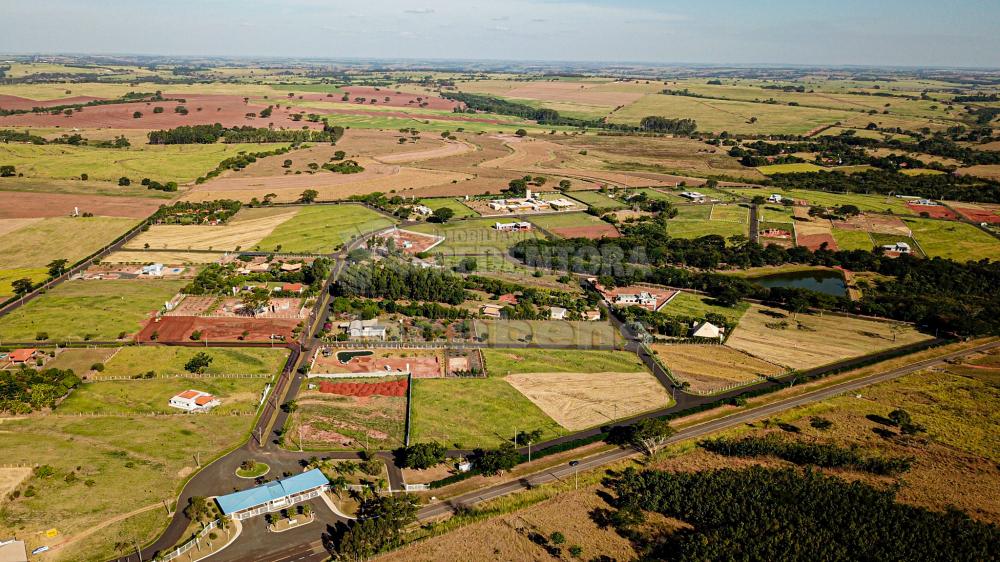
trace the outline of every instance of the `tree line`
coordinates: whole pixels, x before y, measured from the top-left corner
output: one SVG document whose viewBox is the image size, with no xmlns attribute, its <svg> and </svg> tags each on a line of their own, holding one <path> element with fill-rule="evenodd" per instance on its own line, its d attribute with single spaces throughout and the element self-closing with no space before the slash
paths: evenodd
<svg viewBox="0 0 1000 562">
<path fill-rule="evenodd" d="M 293 130 L 262 128 L 247 126 L 226 128 L 217 123 L 212 125 L 203 125 L 181 126 L 172 129 L 151 131 L 148 135 L 149 144 L 213 144 L 221 140 L 225 143 L 267 143 L 288 142 L 292 143 L 315 142 L 325 142 L 336 143 L 343 135 L 344 131 L 343 127 L 326 125 L 319 131 L 307 129 Z"/>
</svg>

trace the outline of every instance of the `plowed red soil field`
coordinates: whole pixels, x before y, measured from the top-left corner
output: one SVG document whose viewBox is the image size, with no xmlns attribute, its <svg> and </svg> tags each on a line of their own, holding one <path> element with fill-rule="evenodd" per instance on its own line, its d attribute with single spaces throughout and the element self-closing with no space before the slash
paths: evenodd
<svg viewBox="0 0 1000 562">
<path fill-rule="evenodd" d="M 8 110 L 29 110 L 38 107 L 50 107 L 60 105 L 66 105 L 86 103 L 102 99 L 88 96 L 78 96 L 49 100 L 35 100 L 16 96 L 6 95 L 0 95 L 0 108 Z"/>
<path fill-rule="evenodd" d="M 320 392 L 341 395 L 363 397 L 376 395 L 383 396 L 405 396 L 407 389 L 407 381 L 404 379 L 389 382 L 367 383 L 340 383 L 324 381 L 319 384 L 319 388 Z"/>
<path fill-rule="evenodd" d="M 908 207 L 918 214 L 926 213 L 932 218 L 956 220 L 958 219 L 958 215 L 946 207 L 939 205 L 922 205 L 908 204 Z"/>
<path fill-rule="evenodd" d="M 13 218 L 38 218 L 70 216 L 76 208 L 81 213 L 91 212 L 96 216 L 135 218 L 144 218 L 152 214 L 164 201 L 159 199 L 69 194 L 22 192 L 5 192 L 0 192 L 0 219 Z"/>
</svg>

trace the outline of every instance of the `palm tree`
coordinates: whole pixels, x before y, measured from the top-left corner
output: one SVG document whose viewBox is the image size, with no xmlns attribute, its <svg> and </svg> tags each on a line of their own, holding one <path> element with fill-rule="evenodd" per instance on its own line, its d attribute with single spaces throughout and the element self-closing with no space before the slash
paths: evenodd
<svg viewBox="0 0 1000 562">
<path fill-rule="evenodd" d="M 337 495 L 338 499 L 342 499 L 341 492 L 347 490 L 348 482 L 344 476 L 340 475 L 330 481 L 330 487 L 333 492 Z"/>
</svg>

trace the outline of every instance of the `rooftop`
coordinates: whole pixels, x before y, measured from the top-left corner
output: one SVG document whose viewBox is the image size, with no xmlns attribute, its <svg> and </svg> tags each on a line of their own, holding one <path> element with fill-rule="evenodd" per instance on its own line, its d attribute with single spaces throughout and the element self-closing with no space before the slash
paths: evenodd
<svg viewBox="0 0 1000 562">
<path fill-rule="evenodd" d="M 285 479 L 272 482 L 253 488 L 217 497 L 216 500 L 222 511 L 226 515 L 260 506 L 287 496 L 293 495 L 325 485 L 329 483 L 327 479 L 319 469 L 313 469 L 308 471 Z"/>
</svg>

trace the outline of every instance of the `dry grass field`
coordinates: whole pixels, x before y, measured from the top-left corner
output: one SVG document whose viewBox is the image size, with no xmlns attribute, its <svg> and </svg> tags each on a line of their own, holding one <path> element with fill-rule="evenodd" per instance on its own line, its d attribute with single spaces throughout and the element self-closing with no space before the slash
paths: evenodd
<svg viewBox="0 0 1000 562">
<path fill-rule="evenodd" d="M 420 150 L 397 153 L 392 153 L 375 156 L 375 159 L 383 163 L 392 164 L 419 162 L 441 158 L 449 158 L 455 156 L 464 154 L 475 150 L 475 146 L 459 141 L 449 141 L 442 146 Z"/>
<path fill-rule="evenodd" d="M 43 267 L 54 259 L 68 259 L 69 263 L 73 263 L 97 251 L 136 224 L 136 219 L 101 217 L 49 218 L 36 222 L 32 222 L 0 236 L 0 269 Z"/>
<path fill-rule="evenodd" d="M 666 365 L 677 378 L 690 384 L 690 389 L 696 392 L 713 392 L 730 385 L 752 381 L 762 377 L 780 374 L 786 370 L 774 364 L 756 358 L 726 346 L 686 344 L 673 345 L 665 344 L 655 344 L 650 346 L 659 359 Z"/>
<path fill-rule="evenodd" d="M 207 264 L 216 262 L 222 257 L 223 253 L 171 251 L 121 250 L 113 253 L 102 259 L 104 263 L 118 264 L 127 263 L 137 263 L 146 264 L 151 263 L 176 264 Z"/>
<path fill-rule="evenodd" d="M 560 425 L 570 430 L 580 430 L 667 406 L 672 402 L 666 390 L 653 376 L 646 372 L 601 372 L 597 373 L 530 373 L 509 375 L 504 379 Z"/>
<path fill-rule="evenodd" d="M 296 216 L 298 209 L 280 208 L 267 208 L 241 209 L 227 224 L 220 226 L 182 225 L 155 225 L 126 244 L 125 248 L 140 250 L 146 248 L 152 249 L 189 250 L 223 250 L 248 249 L 266 237 L 278 226 Z"/>
<path fill-rule="evenodd" d="M 729 338 L 726 345 L 767 361 L 794 369 L 806 369 L 928 339 L 927 335 L 918 332 L 909 325 L 847 317 L 836 315 L 799 314 L 794 316 L 789 312 L 754 304 L 749 309 Z"/>
<path fill-rule="evenodd" d="M 26 479 L 31 475 L 32 471 L 31 467 L 11 467 L 7 468 L 0 468 L 0 506 L 7 500 L 9 494 L 14 490 Z"/>
</svg>

